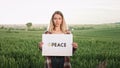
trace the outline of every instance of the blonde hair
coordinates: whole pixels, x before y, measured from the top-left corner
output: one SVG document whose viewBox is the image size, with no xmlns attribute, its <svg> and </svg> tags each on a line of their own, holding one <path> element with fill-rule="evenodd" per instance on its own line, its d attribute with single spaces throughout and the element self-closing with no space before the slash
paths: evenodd
<svg viewBox="0 0 120 68">
<path fill-rule="evenodd" d="M 55 14 L 59 14 L 62 18 L 62 24 L 60 26 L 61 31 L 64 33 L 66 33 L 66 32 L 68 29 L 63 15 L 62 12 L 58 11 L 55 11 L 52 16 L 51 21 L 50 19 L 50 23 L 48 27 L 47 31 L 52 32 L 53 32 L 53 31 L 55 27 L 53 20 Z"/>
</svg>

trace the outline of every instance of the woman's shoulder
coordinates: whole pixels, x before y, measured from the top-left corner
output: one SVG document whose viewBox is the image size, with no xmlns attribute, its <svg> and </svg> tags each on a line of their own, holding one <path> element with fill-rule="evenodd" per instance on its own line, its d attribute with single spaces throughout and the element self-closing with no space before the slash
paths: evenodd
<svg viewBox="0 0 120 68">
<path fill-rule="evenodd" d="M 44 34 L 51 34 L 51 32 L 49 31 L 45 31 Z"/>
<path fill-rule="evenodd" d="M 71 34 L 71 31 L 70 30 L 66 30 L 66 34 Z"/>
<path fill-rule="evenodd" d="M 71 31 L 70 30 L 66 30 L 65 33 L 66 34 L 71 34 Z M 49 31 L 45 31 L 44 34 L 51 34 L 53 33 Z"/>
</svg>

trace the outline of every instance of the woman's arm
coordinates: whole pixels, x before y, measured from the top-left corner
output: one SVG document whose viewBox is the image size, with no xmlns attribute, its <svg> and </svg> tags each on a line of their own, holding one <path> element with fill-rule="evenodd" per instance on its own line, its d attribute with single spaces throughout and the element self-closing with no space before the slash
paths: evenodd
<svg viewBox="0 0 120 68">
<path fill-rule="evenodd" d="M 39 45 L 38 46 L 41 51 L 42 49 L 43 42 L 39 42 Z"/>
<path fill-rule="evenodd" d="M 78 46 L 79 45 L 75 42 L 72 43 L 73 49 L 73 53 L 77 50 Z M 71 34 L 71 32 L 72 31 L 68 30 L 67 29 L 66 34 Z"/>
<path fill-rule="evenodd" d="M 73 49 L 73 53 L 77 50 L 78 46 L 79 45 L 75 42 L 72 43 Z"/>
<path fill-rule="evenodd" d="M 42 50 L 43 42 L 39 42 L 38 46 L 40 50 Z M 51 34 L 51 32 L 47 31 L 45 31 L 44 34 Z"/>
</svg>

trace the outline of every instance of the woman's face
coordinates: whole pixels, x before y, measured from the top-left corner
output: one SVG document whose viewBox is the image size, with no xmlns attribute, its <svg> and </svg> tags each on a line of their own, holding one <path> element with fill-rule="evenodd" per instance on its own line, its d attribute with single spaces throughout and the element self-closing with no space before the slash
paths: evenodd
<svg viewBox="0 0 120 68">
<path fill-rule="evenodd" d="M 58 14 L 55 14 L 53 18 L 53 20 L 55 27 L 60 27 L 60 26 L 62 23 L 62 16 Z"/>
</svg>

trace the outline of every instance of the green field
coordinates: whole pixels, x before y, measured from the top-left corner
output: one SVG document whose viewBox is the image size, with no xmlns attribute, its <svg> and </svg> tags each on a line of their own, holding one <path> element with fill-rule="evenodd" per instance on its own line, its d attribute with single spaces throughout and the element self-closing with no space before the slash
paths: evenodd
<svg viewBox="0 0 120 68">
<path fill-rule="evenodd" d="M 71 58 L 72 68 L 95 68 L 101 64 L 101 63 L 105 62 L 107 66 L 106 68 L 120 68 L 120 24 L 104 24 L 102 25 L 89 25 L 71 26 L 71 30 L 73 28 L 72 32 L 74 36 L 74 42 L 77 42 L 79 46 L 77 50 Z M 30 31 L 20 30 L 10 29 L 12 30 L 1 28 L 0 31 L 0 68 L 44 68 L 44 58 L 41 54 L 41 52 L 38 48 L 38 42 L 41 41 L 41 37 L 44 32 L 43 30 L 35 30 L 37 31 L 32 30 Z"/>
</svg>

